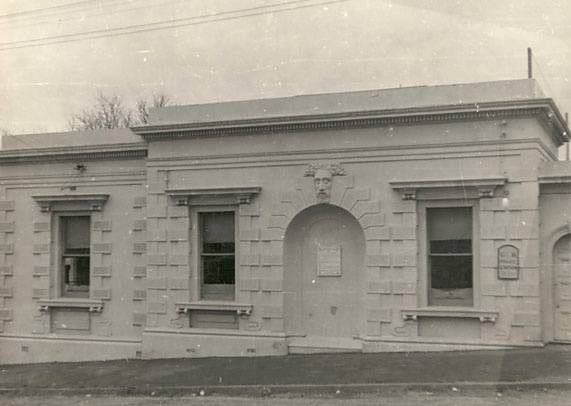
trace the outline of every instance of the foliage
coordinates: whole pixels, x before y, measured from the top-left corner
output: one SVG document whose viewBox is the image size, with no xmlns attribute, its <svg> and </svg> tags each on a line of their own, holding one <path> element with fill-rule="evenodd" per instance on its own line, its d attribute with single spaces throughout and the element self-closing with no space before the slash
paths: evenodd
<svg viewBox="0 0 571 406">
<path fill-rule="evenodd" d="M 68 122 L 71 130 L 83 130 L 106 129 L 128 127 L 136 125 L 143 125 L 148 123 L 149 113 L 149 108 L 159 107 L 163 107 L 169 104 L 169 97 L 163 94 L 157 94 L 152 97 L 150 101 L 144 99 L 137 101 L 135 109 L 125 106 L 119 96 L 107 96 L 101 93 L 97 97 L 94 104 L 91 108 L 84 110 L 80 113 L 73 114 Z"/>
</svg>

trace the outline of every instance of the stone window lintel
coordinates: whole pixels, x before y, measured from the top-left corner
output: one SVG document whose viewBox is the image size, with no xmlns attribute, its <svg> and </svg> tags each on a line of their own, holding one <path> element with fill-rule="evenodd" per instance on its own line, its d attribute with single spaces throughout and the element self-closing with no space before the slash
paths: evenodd
<svg viewBox="0 0 571 406">
<path fill-rule="evenodd" d="M 476 196 L 479 198 L 490 198 L 494 196 L 496 188 L 503 186 L 507 183 L 506 177 L 490 177 L 488 178 L 449 179 L 430 180 L 390 181 L 391 188 L 400 193 L 403 200 L 416 200 L 419 196 L 419 192 L 430 190 L 436 190 L 444 192 L 451 189 L 463 189 L 477 192 Z"/>
<path fill-rule="evenodd" d="M 245 186 L 243 187 L 215 187 L 186 189 L 170 189 L 165 191 L 167 195 L 174 199 L 177 206 L 181 206 L 203 204 L 199 199 L 210 198 L 231 198 L 235 204 L 249 204 L 252 197 L 260 193 L 262 187 L 256 186 Z"/>
<path fill-rule="evenodd" d="M 72 203 L 79 204 L 83 207 L 81 209 L 85 211 L 100 211 L 109 198 L 108 194 L 64 194 L 60 195 L 37 195 L 31 197 L 39 204 L 41 212 L 49 212 L 55 204 L 61 204 Z"/>
</svg>

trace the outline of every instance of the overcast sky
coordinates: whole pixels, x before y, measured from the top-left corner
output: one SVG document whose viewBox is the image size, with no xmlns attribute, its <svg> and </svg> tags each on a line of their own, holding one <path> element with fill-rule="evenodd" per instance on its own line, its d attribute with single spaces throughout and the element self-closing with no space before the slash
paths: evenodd
<svg viewBox="0 0 571 406">
<path fill-rule="evenodd" d="M 185 104 L 417 85 L 427 85 L 525 78 L 527 74 L 526 47 L 533 47 L 535 76 L 546 93 L 558 102 L 562 111 L 571 111 L 571 1 L 567 0 L 296 0 L 1 0 L 0 5 L 0 126 L 14 133 L 22 133 L 66 130 L 70 115 L 89 106 L 98 93 L 123 96 L 126 105 L 157 92 L 168 94 L 175 104 Z"/>
</svg>

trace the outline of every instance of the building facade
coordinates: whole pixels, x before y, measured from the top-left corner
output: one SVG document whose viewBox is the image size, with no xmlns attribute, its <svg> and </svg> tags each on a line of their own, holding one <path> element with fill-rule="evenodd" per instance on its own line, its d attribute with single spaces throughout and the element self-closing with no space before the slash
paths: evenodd
<svg viewBox="0 0 571 406">
<path fill-rule="evenodd" d="M 552 100 L 545 97 L 533 79 L 460 85 L 406 88 L 164 108 L 153 111 L 148 126 L 121 130 L 5 137 L 0 163 L 0 363 L 94 360 L 128 358 L 282 355 L 290 353 L 341 351 L 398 351 L 539 346 L 554 341 L 571 343 L 571 164 L 557 161 L 557 148 L 568 141 L 569 128 Z"/>
</svg>

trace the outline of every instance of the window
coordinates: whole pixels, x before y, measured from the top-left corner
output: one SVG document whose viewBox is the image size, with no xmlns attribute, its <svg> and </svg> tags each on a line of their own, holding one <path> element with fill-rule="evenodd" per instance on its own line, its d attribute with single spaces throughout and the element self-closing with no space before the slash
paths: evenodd
<svg viewBox="0 0 571 406">
<path fill-rule="evenodd" d="M 472 207 L 435 207 L 426 209 L 427 234 L 428 304 L 435 306 L 472 306 L 474 302 L 473 297 L 473 230 Z"/>
<path fill-rule="evenodd" d="M 66 297 L 89 298 L 90 276 L 90 216 L 60 216 L 60 222 L 61 260 L 60 265 L 62 273 L 61 279 L 62 285 L 61 296 Z"/>
<path fill-rule="evenodd" d="M 233 211 L 199 212 L 199 224 L 200 236 L 199 241 L 201 276 L 201 299 L 220 300 L 235 300 L 235 217 Z"/>
</svg>

